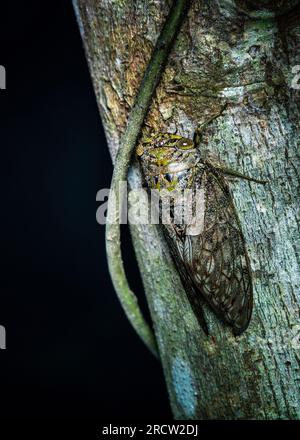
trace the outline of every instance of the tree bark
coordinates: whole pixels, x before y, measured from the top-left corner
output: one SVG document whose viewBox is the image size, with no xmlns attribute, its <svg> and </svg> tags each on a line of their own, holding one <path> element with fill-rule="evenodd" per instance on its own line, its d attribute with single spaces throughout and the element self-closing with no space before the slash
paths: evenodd
<svg viewBox="0 0 300 440">
<path fill-rule="evenodd" d="M 210 332 L 208 338 L 201 329 L 191 309 L 160 228 L 154 225 L 135 225 L 130 228 L 150 310 L 174 417 L 180 419 L 300 419 L 299 385 L 300 379 L 299 206 L 299 92 L 292 68 L 300 63 L 300 7 L 298 1 L 212 0 L 208 2 L 195 0 L 175 43 L 145 122 L 144 132 L 170 131 L 192 138 L 196 127 L 217 116 L 206 128 L 199 148 L 203 156 L 210 157 L 244 174 L 269 181 L 265 186 L 240 180 L 229 183 L 238 212 L 251 262 L 254 288 L 254 309 L 249 328 L 240 337 L 234 337 L 230 329 L 219 322 L 209 308 L 204 309 Z M 73 0 L 109 148 L 113 161 L 140 82 L 169 9 L 170 0 Z M 132 188 L 138 188 L 142 185 L 139 168 L 135 162 L 130 169 L 129 181 Z"/>
</svg>

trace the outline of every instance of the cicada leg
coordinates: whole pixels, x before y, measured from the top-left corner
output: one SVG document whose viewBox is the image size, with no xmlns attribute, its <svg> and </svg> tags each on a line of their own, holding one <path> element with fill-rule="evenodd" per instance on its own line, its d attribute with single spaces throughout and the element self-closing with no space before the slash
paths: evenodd
<svg viewBox="0 0 300 440">
<path fill-rule="evenodd" d="M 195 145 L 197 146 L 200 144 L 202 136 L 203 133 L 209 124 L 214 120 L 221 116 L 226 109 L 228 104 L 226 102 L 218 113 L 212 116 L 206 121 L 197 127 L 195 131 L 193 140 Z"/>
<path fill-rule="evenodd" d="M 269 182 L 265 180 L 263 180 L 258 179 L 248 176 L 236 171 L 229 168 L 224 167 L 220 165 L 212 164 L 207 161 L 204 161 L 212 168 L 213 168 L 218 171 L 225 175 L 231 176 L 249 181 L 251 181 L 260 184 L 265 184 Z"/>
</svg>

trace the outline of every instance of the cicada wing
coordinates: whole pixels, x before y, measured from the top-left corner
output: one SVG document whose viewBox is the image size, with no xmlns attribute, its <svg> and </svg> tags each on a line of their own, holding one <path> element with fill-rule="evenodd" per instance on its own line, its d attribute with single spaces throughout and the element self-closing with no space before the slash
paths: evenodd
<svg viewBox="0 0 300 440">
<path fill-rule="evenodd" d="M 244 239 L 230 193 L 223 177 L 208 170 L 202 175 L 201 182 L 194 184 L 202 190 L 195 193 L 201 195 L 202 201 L 200 205 L 204 211 L 204 219 L 200 232 L 195 235 L 190 235 L 188 225 L 184 237 L 182 254 L 184 264 L 190 277 L 197 289 L 201 293 L 217 315 L 231 326 L 236 335 L 242 333 L 248 326 L 251 316 L 253 304 L 252 282 L 250 265 L 245 246 Z M 203 215 L 203 212 L 197 214 Z"/>
<path fill-rule="evenodd" d="M 187 269 L 183 263 L 184 257 L 183 258 L 184 243 L 181 237 L 177 234 L 176 229 L 173 225 L 168 224 L 164 226 L 165 237 L 167 241 L 177 269 L 180 275 L 181 280 L 186 293 L 188 299 L 191 305 L 193 311 L 198 321 L 204 332 L 208 335 L 208 329 L 206 321 L 204 315 L 202 305 L 202 299 L 199 294 L 191 279 Z"/>
</svg>

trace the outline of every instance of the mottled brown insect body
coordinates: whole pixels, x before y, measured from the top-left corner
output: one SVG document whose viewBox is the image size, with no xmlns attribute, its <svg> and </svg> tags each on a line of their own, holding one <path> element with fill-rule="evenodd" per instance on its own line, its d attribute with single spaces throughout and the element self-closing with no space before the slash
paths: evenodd
<svg viewBox="0 0 300 440">
<path fill-rule="evenodd" d="M 194 213 L 196 205 L 201 207 L 201 212 L 197 211 L 198 222 L 190 224 L 178 224 L 174 221 L 163 225 L 165 234 L 194 312 L 203 328 L 207 332 L 206 324 L 203 316 L 201 303 L 204 298 L 216 314 L 220 318 L 232 327 L 234 334 L 239 335 L 248 327 L 251 316 L 253 300 L 250 264 L 245 247 L 243 235 L 228 187 L 223 176 L 213 165 L 202 159 L 192 140 L 180 136 L 165 133 L 153 136 L 142 141 L 137 149 L 144 175 L 148 188 L 169 191 L 190 189 L 194 195 L 192 209 Z"/>
</svg>

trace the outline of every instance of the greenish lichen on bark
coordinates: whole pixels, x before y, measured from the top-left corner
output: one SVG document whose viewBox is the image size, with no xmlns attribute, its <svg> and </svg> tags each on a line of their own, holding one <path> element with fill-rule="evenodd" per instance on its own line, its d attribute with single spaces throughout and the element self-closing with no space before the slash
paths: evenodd
<svg viewBox="0 0 300 440">
<path fill-rule="evenodd" d="M 205 308 L 211 336 L 204 336 L 194 317 L 160 229 L 153 225 L 132 225 L 132 236 L 153 322 L 173 411 L 175 418 L 263 419 L 300 418 L 299 391 L 300 370 L 299 279 L 299 108 L 299 90 L 291 88 L 294 66 L 300 64 L 300 2 L 266 2 L 222 0 L 194 1 L 191 10 L 173 49 L 144 126 L 144 131 L 176 131 L 192 138 L 195 128 L 213 116 L 220 115 L 206 128 L 199 148 L 202 155 L 210 157 L 246 174 L 270 181 L 266 187 L 242 181 L 229 183 L 244 232 L 254 277 L 254 314 L 248 330 L 237 338 Z M 102 119 L 111 153 L 114 159 L 139 84 L 169 9 L 170 1 L 121 1 L 73 0 L 75 5 Z M 138 167 L 132 165 L 129 177 L 132 189 L 142 185 Z"/>
</svg>

